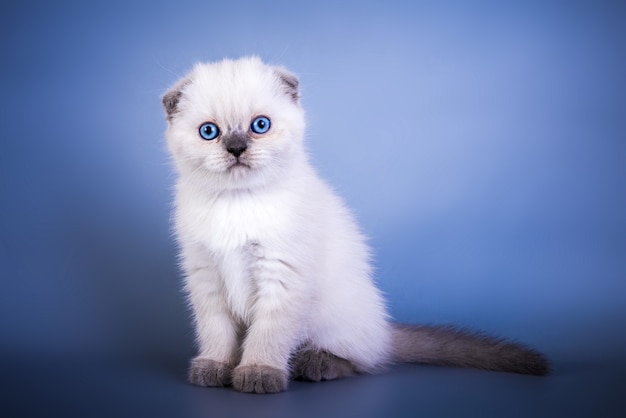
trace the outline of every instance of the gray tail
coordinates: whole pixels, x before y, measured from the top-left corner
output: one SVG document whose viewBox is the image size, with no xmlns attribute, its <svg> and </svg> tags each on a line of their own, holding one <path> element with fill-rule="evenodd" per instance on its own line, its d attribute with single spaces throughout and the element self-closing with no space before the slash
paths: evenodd
<svg viewBox="0 0 626 418">
<path fill-rule="evenodd" d="M 393 324 L 393 358 L 394 362 L 418 363 L 481 369 L 543 376 L 549 374 L 550 370 L 548 362 L 541 353 L 516 343 L 482 334 L 465 331 L 454 327 L 442 326 L 429 326 Z"/>
</svg>

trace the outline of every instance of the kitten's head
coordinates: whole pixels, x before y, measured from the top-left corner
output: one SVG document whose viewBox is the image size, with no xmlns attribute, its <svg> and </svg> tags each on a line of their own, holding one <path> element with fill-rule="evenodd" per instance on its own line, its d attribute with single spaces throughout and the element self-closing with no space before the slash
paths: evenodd
<svg viewBox="0 0 626 418">
<path fill-rule="evenodd" d="M 304 126 L 304 115 L 299 103 L 298 81 L 296 77 L 284 69 L 267 65 L 254 57 L 198 65 L 186 76 L 175 84 L 162 98 L 168 123 L 166 134 L 169 149 L 181 174 L 200 179 L 209 187 L 216 189 L 233 189 L 257 187 L 275 182 L 287 173 L 294 163 L 304 157 L 302 141 Z"/>
</svg>

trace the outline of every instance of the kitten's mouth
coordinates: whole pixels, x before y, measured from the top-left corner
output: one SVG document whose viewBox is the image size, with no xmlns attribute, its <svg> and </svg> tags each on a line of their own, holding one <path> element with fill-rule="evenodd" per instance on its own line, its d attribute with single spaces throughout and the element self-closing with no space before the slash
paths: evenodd
<svg viewBox="0 0 626 418">
<path fill-rule="evenodd" d="M 248 169 L 251 168 L 248 164 L 237 159 L 234 163 L 229 166 L 228 169 L 230 171 L 239 168 L 244 168 Z"/>
</svg>

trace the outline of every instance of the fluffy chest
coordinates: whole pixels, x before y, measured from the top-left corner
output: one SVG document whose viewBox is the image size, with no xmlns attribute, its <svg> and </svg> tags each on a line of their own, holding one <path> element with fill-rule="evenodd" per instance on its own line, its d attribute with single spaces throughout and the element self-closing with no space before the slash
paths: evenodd
<svg viewBox="0 0 626 418">
<path fill-rule="evenodd" d="M 288 241 L 297 235 L 298 223 L 298 198 L 288 191 L 277 190 L 275 191 L 243 192 L 233 192 L 223 193 L 207 199 L 183 191 L 179 196 L 177 219 L 177 227 L 184 239 L 190 239 L 217 253 L 237 251 L 252 243 L 262 243 L 266 246 Z"/>
<path fill-rule="evenodd" d="M 231 311 L 241 319 L 247 318 L 253 297 L 259 286 L 258 270 L 260 266 L 272 266 L 272 259 L 285 257 L 289 258 L 292 254 L 285 254 L 285 250 L 298 234 L 296 200 L 287 194 L 276 192 L 258 194 L 242 193 L 222 195 L 205 202 L 198 202 L 197 197 L 189 196 L 187 201 L 179 201 L 178 214 L 178 225 L 182 240 L 192 240 L 202 249 L 195 257 L 195 265 L 201 266 L 211 260 L 211 265 L 217 269 Z"/>
</svg>

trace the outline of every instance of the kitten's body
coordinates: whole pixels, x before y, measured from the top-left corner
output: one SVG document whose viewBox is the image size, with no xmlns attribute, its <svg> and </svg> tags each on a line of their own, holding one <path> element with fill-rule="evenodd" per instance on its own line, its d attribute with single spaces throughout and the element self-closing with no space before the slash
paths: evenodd
<svg viewBox="0 0 626 418">
<path fill-rule="evenodd" d="M 517 345 L 444 328 L 394 326 L 389 321 L 382 297 L 373 283 L 367 246 L 349 211 L 309 165 L 303 144 L 304 114 L 298 102 L 298 80 L 284 69 L 268 66 L 255 58 L 199 65 L 163 97 L 169 123 L 166 137 L 179 172 L 176 194 L 176 228 L 186 280 L 186 288 L 194 314 L 199 353 L 190 366 L 191 383 L 207 386 L 233 385 L 237 390 L 262 393 L 285 390 L 289 376 L 315 381 L 377 370 L 393 361 L 427 362 L 538 374 L 548 371 L 542 356 Z M 215 139 L 204 140 L 197 129 L 209 121 L 221 130 Z M 267 132 L 255 133 L 250 124 L 259 117 L 268 117 L 272 124 Z"/>
</svg>

